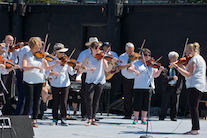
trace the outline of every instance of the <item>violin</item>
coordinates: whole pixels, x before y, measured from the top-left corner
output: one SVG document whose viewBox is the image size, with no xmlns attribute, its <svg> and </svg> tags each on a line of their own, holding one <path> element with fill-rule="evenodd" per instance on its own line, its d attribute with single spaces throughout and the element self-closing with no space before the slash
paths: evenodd
<svg viewBox="0 0 207 138">
<path fill-rule="evenodd" d="M 109 54 L 105 54 L 104 52 L 100 52 L 96 54 L 96 57 L 98 60 L 103 59 L 103 58 L 109 62 L 111 62 L 113 58 L 113 55 Z M 117 61 L 119 61 L 120 63 L 124 62 L 118 59 Z M 116 62 L 114 63 L 118 65 L 118 62 Z"/>
<path fill-rule="evenodd" d="M 136 52 L 135 52 L 130 56 L 130 60 L 133 61 L 142 59 L 140 54 Z"/>
<path fill-rule="evenodd" d="M 155 59 L 151 58 L 150 60 L 146 61 L 146 65 L 154 68 L 160 68 L 161 64 L 162 63 L 155 62 Z M 163 71 L 168 72 L 168 71 L 165 67 Z"/>
<path fill-rule="evenodd" d="M 2 57 L 1 55 L 0 58 L 0 63 L 3 64 L 5 63 L 5 60 L 6 60 L 6 64 L 5 64 L 6 68 L 10 68 L 15 65 L 12 60 L 8 60 L 7 58 L 7 60 Z"/>
<path fill-rule="evenodd" d="M 63 66 L 67 63 L 69 66 L 74 67 L 77 63 L 75 59 L 70 59 L 68 60 L 69 57 L 67 55 L 61 58 L 58 59 L 62 62 L 61 65 Z"/>
<path fill-rule="evenodd" d="M 15 49 L 19 49 L 20 47 L 21 42 L 20 42 L 15 45 L 10 46 L 9 48 L 9 52 L 13 52 Z M 23 42 L 24 46 L 29 44 L 28 43 L 28 42 Z"/>
<path fill-rule="evenodd" d="M 189 56 L 180 58 L 179 60 L 174 63 L 177 64 L 179 66 L 183 65 L 186 66 L 187 65 L 189 61 L 192 57 L 190 54 Z M 171 64 L 169 67 L 170 68 L 172 68 Z"/>
<path fill-rule="evenodd" d="M 34 56 L 38 59 L 40 59 L 44 58 L 45 54 L 45 52 L 43 51 L 39 51 L 37 52 L 36 52 Z M 45 58 L 46 60 L 50 62 L 54 60 L 54 56 L 50 54 L 47 54 Z"/>
</svg>

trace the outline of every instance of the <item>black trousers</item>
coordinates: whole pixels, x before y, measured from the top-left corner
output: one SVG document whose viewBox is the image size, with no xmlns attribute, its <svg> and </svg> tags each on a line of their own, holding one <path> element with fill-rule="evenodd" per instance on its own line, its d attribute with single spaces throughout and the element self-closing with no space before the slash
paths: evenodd
<svg viewBox="0 0 207 138">
<path fill-rule="evenodd" d="M 103 85 L 101 84 L 92 84 L 94 83 L 88 84 L 86 82 L 85 86 L 86 86 L 85 90 L 87 103 L 86 102 L 86 107 L 87 117 L 90 119 L 95 119 L 96 112 L 98 111 L 99 103 L 100 98 L 103 90 Z"/>
<path fill-rule="evenodd" d="M 192 122 L 192 130 L 200 130 L 199 119 L 199 109 L 198 111 L 199 106 L 199 102 L 202 97 L 202 92 L 201 92 L 195 88 L 190 88 L 188 89 L 189 95 L 189 104 L 191 116 Z"/>
<path fill-rule="evenodd" d="M 24 108 L 23 115 L 29 115 L 30 109 L 33 102 L 33 119 L 37 119 L 39 106 L 39 101 L 43 85 L 43 83 L 33 84 L 29 84 L 25 82 L 24 83 L 24 88 L 25 100 L 25 104 Z"/>
<path fill-rule="evenodd" d="M 177 117 L 176 105 L 177 101 L 176 87 L 168 85 L 166 92 L 163 92 L 162 95 L 162 100 L 160 113 L 159 117 L 161 118 L 165 118 L 166 116 L 167 110 L 170 104 L 170 118 L 172 119 Z"/>
<path fill-rule="evenodd" d="M 85 94 L 86 96 L 85 91 L 85 85 L 86 73 L 83 73 L 81 77 L 81 83 L 82 81 L 81 86 L 81 91 L 80 89 L 81 98 L 81 114 L 82 118 L 88 117 L 87 116 L 86 111 L 86 98 Z"/>
<path fill-rule="evenodd" d="M 63 87 L 59 88 L 55 87 L 52 87 L 52 93 L 53 97 L 52 110 L 53 119 L 57 119 L 56 120 L 58 119 L 58 109 L 59 103 L 61 104 L 61 108 L 60 113 L 61 111 L 61 117 L 62 119 L 66 119 L 67 111 L 67 103 L 69 92 L 69 87 Z"/>
<path fill-rule="evenodd" d="M 1 92 L 0 93 L 4 93 L 5 97 L 6 103 L 10 103 L 10 100 L 9 100 L 11 97 L 11 89 L 12 81 L 12 77 L 14 74 L 12 70 L 11 72 L 8 73 L 10 74 L 2 75 L 1 76 L 2 80 L 6 88 L 9 93 L 8 95 L 1 84 L 0 85 L 0 90 Z"/>
<path fill-rule="evenodd" d="M 123 92 L 124 94 L 124 115 L 127 117 L 131 117 L 132 113 L 133 101 L 132 103 L 133 94 L 134 96 L 133 91 L 134 79 L 128 79 L 123 76 L 122 77 Z"/>
</svg>

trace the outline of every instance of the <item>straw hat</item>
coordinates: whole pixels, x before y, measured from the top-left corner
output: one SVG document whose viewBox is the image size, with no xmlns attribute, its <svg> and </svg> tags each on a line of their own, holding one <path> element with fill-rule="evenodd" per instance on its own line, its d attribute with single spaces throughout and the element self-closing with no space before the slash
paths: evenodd
<svg viewBox="0 0 207 138">
<path fill-rule="evenodd" d="M 63 44 L 61 43 L 56 43 L 53 48 L 55 52 L 64 52 L 68 51 L 68 48 L 65 48 Z"/>
<path fill-rule="evenodd" d="M 91 43 L 95 42 L 99 43 L 100 47 L 103 43 L 100 41 L 99 42 L 97 37 L 90 37 L 89 40 L 89 42 L 87 42 L 86 41 L 85 46 L 90 46 L 91 44 Z"/>
</svg>

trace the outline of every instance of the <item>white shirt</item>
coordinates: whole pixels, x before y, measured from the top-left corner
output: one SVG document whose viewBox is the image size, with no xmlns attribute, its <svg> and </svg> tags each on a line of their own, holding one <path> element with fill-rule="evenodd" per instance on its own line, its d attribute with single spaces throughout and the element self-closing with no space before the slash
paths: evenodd
<svg viewBox="0 0 207 138">
<path fill-rule="evenodd" d="M 89 47 L 88 49 L 85 50 L 80 53 L 78 57 L 77 62 L 78 62 L 82 63 L 84 59 L 90 55 L 91 55 L 91 51 Z"/>
<path fill-rule="evenodd" d="M 44 73 L 44 69 L 42 69 L 41 73 L 40 70 L 36 68 L 33 69 L 28 71 L 24 71 L 23 74 L 23 81 L 24 81 L 30 84 L 34 84 L 43 83 L 45 82 Z M 44 60 L 40 59 L 36 59 L 36 57 L 30 52 L 32 51 L 30 51 L 26 53 L 27 57 L 27 62 L 28 66 L 42 66 L 42 61 Z"/>
<path fill-rule="evenodd" d="M 19 63 L 18 63 L 21 68 L 22 68 L 22 63 L 23 55 L 30 51 L 30 47 L 27 45 L 19 49 L 18 54 L 19 59 Z"/>
<path fill-rule="evenodd" d="M 194 62 L 196 65 L 196 69 L 194 73 L 191 77 L 185 77 L 186 81 L 186 88 L 195 88 L 200 91 L 203 92 L 207 92 L 206 77 L 206 63 L 202 56 L 198 55 L 193 57 L 192 57 L 188 63 L 188 65 L 186 67 L 187 70 L 189 64 L 192 62 Z"/>
<path fill-rule="evenodd" d="M 63 87 L 68 87 L 70 85 L 70 81 L 68 73 L 71 75 L 73 75 L 77 73 L 75 72 L 74 72 L 72 67 L 70 66 L 67 65 L 69 64 L 65 64 L 64 67 L 62 65 L 58 64 L 58 66 L 57 64 L 53 70 L 51 71 L 56 72 L 58 72 L 59 73 L 60 72 L 60 74 L 59 75 L 56 80 L 56 76 L 54 75 L 52 75 L 51 86 L 54 87 L 60 88 Z M 52 62 L 48 62 L 49 65 L 52 65 L 56 63 L 56 59 L 58 59 L 57 56 L 55 56 L 53 61 Z M 60 70 L 62 69 L 61 73 Z"/>
<path fill-rule="evenodd" d="M 4 69 L 0 67 L 0 81 L 1 79 L 1 74 L 7 74 L 7 69 L 2 70 Z"/>
<path fill-rule="evenodd" d="M 130 79 L 134 79 L 136 75 L 135 73 L 130 73 L 126 70 L 129 68 L 125 68 L 121 70 L 121 73 L 125 78 Z M 129 56 L 126 52 L 122 54 L 123 55 L 120 55 L 119 59 L 123 62 L 118 64 L 120 65 L 123 65 L 128 64 Z M 135 62 L 134 60 L 133 62 Z"/>
<path fill-rule="evenodd" d="M 86 73 L 87 73 L 85 82 L 89 84 L 91 83 L 98 84 L 98 83 L 102 84 L 106 83 L 105 74 L 103 64 L 103 59 L 99 60 L 98 60 L 95 58 L 90 54 L 89 59 L 89 61 L 87 65 L 88 68 L 94 67 L 97 69 L 94 72 L 90 71 L 86 71 Z M 98 68 L 97 66 L 98 64 Z"/>
<path fill-rule="evenodd" d="M 155 69 L 156 71 L 157 69 L 151 67 L 147 67 L 147 70 L 146 67 L 142 62 L 141 60 L 138 61 L 136 61 L 133 66 L 135 66 L 135 69 L 139 71 L 141 74 L 135 77 L 134 82 L 134 87 L 132 88 L 137 89 L 150 89 L 150 87 L 148 86 L 152 85 L 152 88 L 155 88 L 154 81 L 153 73 Z M 147 71 L 148 68 L 148 73 Z M 149 72 L 149 76 L 148 74 Z"/>
</svg>

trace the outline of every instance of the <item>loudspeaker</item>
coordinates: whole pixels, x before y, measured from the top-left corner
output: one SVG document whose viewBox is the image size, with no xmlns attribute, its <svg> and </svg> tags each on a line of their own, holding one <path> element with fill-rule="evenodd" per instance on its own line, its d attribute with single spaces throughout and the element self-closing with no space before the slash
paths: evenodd
<svg viewBox="0 0 207 138">
<path fill-rule="evenodd" d="M 0 121 L 0 135 L 1 137 L 3 132 L 3 138 L 33 138 L 34 134 L 33 128 L 32 125 L 32 119 L 27 115 L 18 116 L 12 115 L 14 116 L 2 116 L 1 115 L 0 120 L 5 118 L 9 118 L 11 123 L 11 127 L 4 127 L 4 125 L 7 126 L 9 126 L 7 122 L 7 124 L 2 124 L 1 122 L 3 122 L 4 121 Z M 3 129 L 2 127 L 3 125 Z"/>
</svg>

